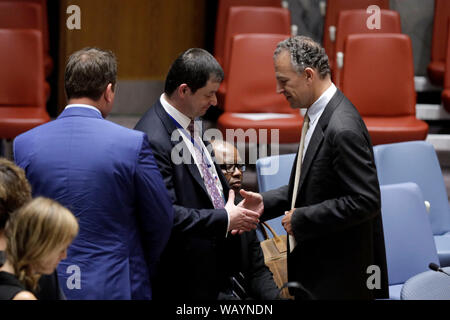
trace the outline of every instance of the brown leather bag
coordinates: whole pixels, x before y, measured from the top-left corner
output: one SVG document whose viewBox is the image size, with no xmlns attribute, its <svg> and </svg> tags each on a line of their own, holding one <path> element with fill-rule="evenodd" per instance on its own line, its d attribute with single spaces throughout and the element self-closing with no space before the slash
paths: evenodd
<svg viewBox="0 0 450 320">
<path fill-rule="evenodd" d="M 285 235 L 278 236 L 274 230 L 266 223 L 262 221 L 261 225 L 263 226 L 261 229 L 264 236 L 265 240 L 260 243 L 263 251 L 265 263 L 273 274 L 274 279 L 279 289 L 288 281 L 287 278 L 287 236 Z M 288 292 L 288 288 L 283 288 L 281 295 L 284 298 L 294 299 Z M 266 228 L 273 234 L 273 238 L 269 238 Z"/>
</svg>

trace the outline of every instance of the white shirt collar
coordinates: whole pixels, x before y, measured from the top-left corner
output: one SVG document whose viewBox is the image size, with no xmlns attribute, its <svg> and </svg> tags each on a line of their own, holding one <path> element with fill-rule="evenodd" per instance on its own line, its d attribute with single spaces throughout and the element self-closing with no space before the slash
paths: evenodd
<svg viewBox="0 0 450 320">
<path fill-rule="evenodd" d="M 96 111 L 101 114 L 100 110 L 97 108 L 93 106 L 84 104 L 70 104 L 66 106 L 65 109 L 76 107 L 85 108 L 91 109 Z"/>
<path fill-rule="evenodd" d="M 307 113 L 310 120 L 310 124 L 315 123 L 323 112 L 325 108 L 337 90 L 336 86 L 332 83 L 331 84 L 328 89 L 324 91 L 320 97 L 308 108 Z"/>
<path fill-rule="evenodd" d="M 165 111 L 172 117 L 185 129 L 187 128 L 191 121 L 191 119 L 187 116 L 182 113 L 177 109 L 170 104 L 166 99 L 164 92 L 160 97 L 160 101 Z"/>
</svg>

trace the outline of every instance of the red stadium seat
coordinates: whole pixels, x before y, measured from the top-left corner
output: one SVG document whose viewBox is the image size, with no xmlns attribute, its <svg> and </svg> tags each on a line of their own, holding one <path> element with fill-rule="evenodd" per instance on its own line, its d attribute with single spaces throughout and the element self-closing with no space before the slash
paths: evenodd
<svg viewBox="0 0 450 320">
<path fill-rule="evenodd" d="M 400 16 L 397 11 L 381 9 L 380 14 L 380 29 L 368 29 L 366 23 L 367 19 L 370 15 L 364 10 L 345 10 L 340 12 L 337 25 L 336 44 L 336 53 L 332 59 L 333 61 L 334 70 L 332 70 L 333 81 L 340 89 L 340 79 L 341 67 L 337 60 L 338 55 L 343 54 L 344 46 L 344 42 L 348 35 L 352 34 L 371 33 L 401 33 L 401 25 Z"/>
<path fill-rule="evenodd" d="M 371 136 L 373 145 L 415 140 L 424 140 L 428 132 L 428 125 L 423 121 L 417 119 L 415 115 L 416 96 L 414 86 L 414 72 L 411 42 L 408 36 L 401 34 L 359 34 L 349 35 L 345 43 L 344 56 L 344 66 L 342 72 L 342 91 L 356 107 L 362 116 Z"/>
<path fill-rule="evenodd" d="M 225 42 L 225 31 L 227 26 L 228 18 L 229 8 L 233 6 L 262 6 L 277 7 L 281 7 L 281 0 L 219 0 L 218 4 L 216 21 L 215 38 L 214 51 L 214 55 L 218 62 L 222 64 Z"/>
<path fill-rule="evenodd" d="M 277 44 L 289 37 L 289 35 L 267 34 L 241 34 L 233 37 L 232 49 L 229 69 L 227 93 L 224 107 L 225 111 L 218 119 L 218 126 L 225 136 L 227 129 L 242 129 L 246 131 L 250 129 L 268 129 L 268 142 L 270 142 L 271 130 L 279 128 L 279 143 L 297 143 L 300 139 L 303 118 L 298 109 L 292 109 L 283 95 L 277 94 L 273 62 L 273 54 Z M 269 113 L 274 113 L 283 118 L 260 120 L 254 120 L 245 118 L 249 113 L 263 116 Z"/>
<path fill-rule="evenodd" d="M 42 9 L 40 4 L 31 2 L 13 1 L 0 1 L 0 29 L 35 29 L 43 32 L 44 28 L 43 23 Z M 50 87 L 47 81 L 44 84 L 44 90 L 46 99 L 48 99 L 50 95 Z M 47 53 L 44 49 L 45 44 L 43 42 L 44 57 L 46 57 Z M 44 59 L 44 66 L 46 60 Z"/>
<path fill-rule="evenodd" d="M 446 55 L 446 61 L 444 77 L 444 89 L 442 93 L 442 103 L 444 108 L 449 112 L 450 112 L 450 32 L 448 32 L 447 35 L 447 39 L 446 44 L 447 48 Z M 448 27 L 450 31 L 450 19 L 448 19 Z"/>
<path fill-rule="evenodd" d="M 24 30 L 0 29 L 0 63 L 1 67 L 0 78 L 0 138 L 11 139 L 24 132 L 37 126 L 49 121 L 50 118 L 46 111 L 44 92 L 44 75 L 42 41 L 42 36 L 39 31 L 30 29 Z"/>
<path fill-rule="evenodd" d="M 226 87 L 229 61 L 230 57 L 232 37 L 237 34 L 250 33 L 261 33 L 284 34 L 289 34 L 291 22 L 289 10 L 284 8 L 268 7 L 257 7 L 239 6 L 237 7 L 231 7 L 229 10 L 227 27 L 225 33 L 225 42 L 224 53 L 222 59 L 222 66 L 225 72 L 225 79 L 222 83 L 218 93 L 218 106 L 223 108 L 224 101 L 226 93 Z"/>
<path fill-rule="evenodd" d="M 427 69 L 429 79 L 431 83 L 438 86 L 442 86 L 444 81 L 445 65 L 447 44 L 447 21 L 450 16 L 450 1 L 446 0 L 435 0 L 433 30 L 431 52 L 431 60 Z"/>
<path fill-rule="evenodd" d="M 17 2 L 32 3 L 36 4 L 40 6 L 41 18 L 42 37 L 44 45 L 43 47 L 44 53 L 44 59 L 45 77 L 49 77 L 53 69 L 53 62 L 49 54 L 49 34 L 48 25 L 47 4 L 47 0 L 0 0 L 0 2 Z M 24 21 L 20 22 L 24 24 Z"/>
<path fill-rule="evenodd" d="M 362 9 L 366 9 L 372 5 L 376 5 L 382 9 L 389 9 L 389 0 L 327 0 L 326 12 L 324 25 L 323 36 L 323 46 L 330 60 L 330 67 L 334 70 L 333 62 L 333 58 L 335 54 L 335 33 L 337 30 L 337 25 L 339 12 L 343 10 Z"/>
</svg>

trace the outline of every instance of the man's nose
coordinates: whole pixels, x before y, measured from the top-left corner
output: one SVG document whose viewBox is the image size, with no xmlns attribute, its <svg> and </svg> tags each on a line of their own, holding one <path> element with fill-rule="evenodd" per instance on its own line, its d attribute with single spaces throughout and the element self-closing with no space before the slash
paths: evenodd
<svg viewBox="0 0 450 320">
<path fill-rule="evenodd" d="M 211 102 L 212 100 L 211 105 L 216 106 L 217 104 L 217 98 L 216 94 L 214 94 L 211 100 Z"/>
<path fill-rule="evenodd" d="M 277 81 L 276 91 L 278 94 L 282 94 L 284 91 L 284 89 L 282 85 L 280 85 Z"/>
</svg>

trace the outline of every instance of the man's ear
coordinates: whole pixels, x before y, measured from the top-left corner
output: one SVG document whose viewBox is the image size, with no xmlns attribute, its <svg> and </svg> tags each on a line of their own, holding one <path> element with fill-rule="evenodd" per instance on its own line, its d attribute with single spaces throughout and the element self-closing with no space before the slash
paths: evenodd
<svg viewBox="0 0 450 320">
<path fill-rule="evenodd" d="M 309 67 L 307 67 L 306 69 L 305 67 L 305 72 L 306 78 L 307 80 L 312 81 L 316 75 L 315 72 L 315 70 Z"/>
<path fill-rule="evenodd" d="M 113 84 L 109 83 L 107 86 L 104 94 L 105 100 L 109 103 L 113 101 L 115 93 L 113 89 Z"/>
<path fill-rule="evenodd" d="M 179 86 L 178 86 L 177 90 L 180 97 L 184 97 L 190 90 L 187 84 L 184 83 Z"/>
</svg>

